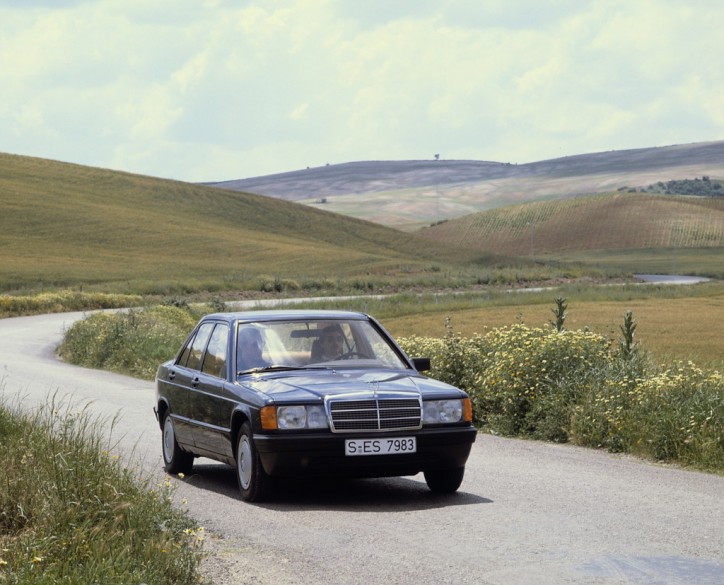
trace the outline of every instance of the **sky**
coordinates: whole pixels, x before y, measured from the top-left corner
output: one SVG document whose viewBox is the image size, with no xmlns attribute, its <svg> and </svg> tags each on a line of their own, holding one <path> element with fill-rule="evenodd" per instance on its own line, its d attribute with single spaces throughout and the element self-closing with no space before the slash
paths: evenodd
<svg viewBox="0 0 724 585">
<path fill-rule="evenodd" d="M 0 152 L 32 156 L 185 181 L 225 181 L 354 161 L 458 159 L 524 163 L 578 154 L 724 139 L 724 3 L 719 0 L 0 0 Z"/>
</svg>

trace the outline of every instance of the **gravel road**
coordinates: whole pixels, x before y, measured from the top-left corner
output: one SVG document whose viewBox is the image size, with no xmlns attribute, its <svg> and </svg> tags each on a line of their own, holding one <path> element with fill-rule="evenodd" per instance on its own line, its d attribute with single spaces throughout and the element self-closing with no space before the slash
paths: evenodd
<svg viewBox="0 0 724 585">
<path fill-rule="evenodd" d="M 509 585 L 547 584 L 724 585 L 724 477 L 692 472 L 581 448 L 480 435 L 474 446 L 461 490 L 453 496 L 435 496 L 428 491 L 421 477 L 353 481 L 291 482 L 279 486 L 272 502 L 261 505 L 243 504 L 237 497 L 233 469 L 205 459 L 198 460 L 193 476 L 174 480 L 180 505 L 186 506 L 207 532 L 205 574 L 217 584 L 285 585 L 290 584 L 452 584 Z M 92 400 L 91 410 L 105 417 L 121 416 L 114 432 L 127 461 L 161 477 L 160 436 L 152 411 L 154 392 L 153 384 L 103 372 L 78 368 L 58 362 L 53 354 L 65 328 L 82 313 L 0 320 L 0 392 L 32 409 L 53 393 L 81 405 Z"/>
</svg>

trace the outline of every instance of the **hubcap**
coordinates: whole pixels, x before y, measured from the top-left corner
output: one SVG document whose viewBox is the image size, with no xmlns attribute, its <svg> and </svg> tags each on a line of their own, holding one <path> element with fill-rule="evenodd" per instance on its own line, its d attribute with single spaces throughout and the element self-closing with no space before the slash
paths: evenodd
<svg viewBox="0 0 724 585">
<path fill-rule="evenodd" d="M 237 457 L 238 478 L 243 489 L 248 489 L 251 482 L 253 461 L 252 460 L 251 447 L 248 436 L 244 435 L 239 442 Z"/>
<path fill-rule="evenodd" d="M 174 453 L 174 447 L 175 437 L 173 424 L 169 416 L 167 417 L 164 425 L 163 440 L 163 450 L 164 458 L 168 463 L 172 460 Z"/>
</svg>

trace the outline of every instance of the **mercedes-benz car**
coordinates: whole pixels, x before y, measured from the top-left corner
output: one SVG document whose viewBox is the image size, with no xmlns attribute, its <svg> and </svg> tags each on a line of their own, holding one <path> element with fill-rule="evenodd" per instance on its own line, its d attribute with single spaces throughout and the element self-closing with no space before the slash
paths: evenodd
<svg viewBox="0 0 724 585">
<path fill-rule="evenodd" d="M 303 476 L 385 477 L 423 474 L 429 488 L 434 492 L 455 493 L 463 480 L 465 465 L 477 433 L 472 423 L 471 401 L 464 391 L 420 374 L 431 367 L 428 358 L 409 358 L 377 320 L 366 314 L 344 311 L 281 310 L 209 314 L 200 320 L 174 358 L 160 366 L 157 372 L 157 399 L 154 409 L 162 434 L 162 453 L 166 472 L 190 474 L 195 457 L 207 457 L 234 466 L 242 499 L 257 502 L 268 496 L 272 478 Z"/>
</svg>

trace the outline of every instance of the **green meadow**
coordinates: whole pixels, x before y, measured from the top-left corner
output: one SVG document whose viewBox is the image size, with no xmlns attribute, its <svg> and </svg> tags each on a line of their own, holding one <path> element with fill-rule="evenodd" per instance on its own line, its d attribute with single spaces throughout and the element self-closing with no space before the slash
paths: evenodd
<svg viewBox="0 0 724 585">
<path fill-rule="evenodd" d="M 0 291 L 31 291 L 75 287 L 110 292 L 160 294 L 209 290 L 242 290 L 268 283 L 275 288 L 332 288 L 339 280 L 386 282 L 392 277 L 401 279 L 455 278 L 489 259 L 490 255 L 462 251 L 378 225 L 278 200 L 209 187 L 39 159 L 2 154 L 0 160 Z"/>
</svg>

